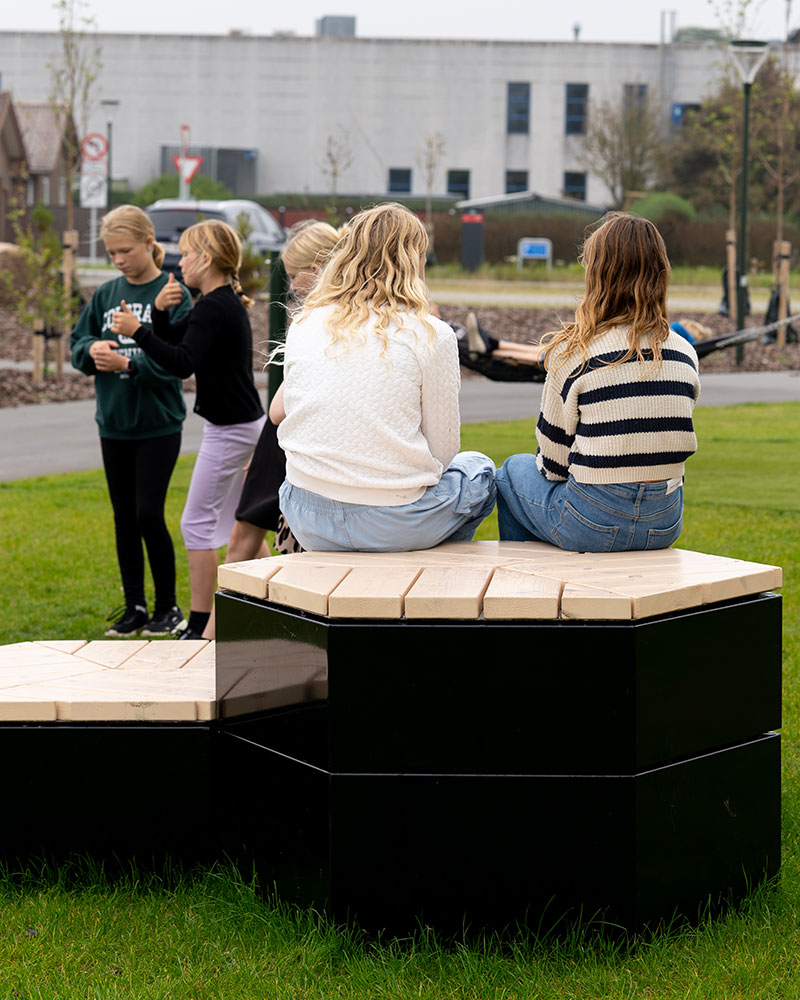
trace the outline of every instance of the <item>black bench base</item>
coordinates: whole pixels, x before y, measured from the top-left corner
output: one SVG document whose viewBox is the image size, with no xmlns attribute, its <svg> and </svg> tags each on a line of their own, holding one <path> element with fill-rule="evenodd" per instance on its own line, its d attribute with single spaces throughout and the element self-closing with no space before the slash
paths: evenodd
<svg viewBox="0 0 800 1000">
<path fill-rule="evenodd" d="M 328 772 L 260 745 L 269 732 L 268 719 L 232 726 L 220 735 L 227 773 L 235 778 L 236 853 L 254 864 L 264 887 L 274 886 L 283 899 L 322 910 L 339 921 L 354 917 L 367 929 L 405 933 L 424 923 L 451 934 L 466 926 L 500 929 L 522 923 L 538 931 L 594 917 L 631 929 L 658 925 L 678 915 L 694 920 L 705 911 L 742 898 L 757 883 L 777 872 L 780 858 L 779 737 L 773 733 L 729 748 L 632 775 L 340 774 Z M 277 742 L 283 746 L 291 718 L 275 716 Z M 314 723 L 308 718 L 294 720 L 300 730 Z"/>
</svg>

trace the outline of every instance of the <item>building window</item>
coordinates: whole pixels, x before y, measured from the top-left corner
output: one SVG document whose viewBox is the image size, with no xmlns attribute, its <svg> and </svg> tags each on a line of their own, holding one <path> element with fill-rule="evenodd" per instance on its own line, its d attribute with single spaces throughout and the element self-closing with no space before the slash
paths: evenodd
<svg viewBox="0 0 800 1000">
<path fill-rule="evenodd" d="M 528 171 L 506 171 L 505 178 L 505 193 L 510 194 L 528 191 Z"/>
<path fill-rule="evenodd" d="M 563 188 L 565 196 L 579 200 L 586 201 L 586 172 L 565 172 Z"/>
<path fill-rule="evenodd" d="M 507 87 L 507 134 L 529 134 L 530 97 L 530 83 L 508 82 Z"/>
<path fill-rule="evenodd" d="M 42 184 L 41 189 L 42 193 L 41 200 L 43 205 L 47 206 L 51 204 L 50 193 L 50 178 L 45 175 L 42 179 Z"/>
<path fill-rule="evenodd" d="M 467 170 L 448 170 L 447 175 L 447 193 L 456 196 L 461 199 L 469 199 L 470 172 Z"/>
<path fill-rule="evenodd" d="M 388 189 L 389 193 L 411 193 L 412 170 L 408 168 L 390 168 L 388 174 Z"/>
<path fill-rule="evenodd" d="M 58 180 L 58 199 L 57 204 L 62 207 L 66 205 L 66 190 L 67 192 L 66 183 L 66 177 L 62 175 Z M 109 177 L 108 183 L 111 183 Z"/>
<path fill-rule="evenodd" d="M 627 110 L 635 108 L 640 110 L 646 105 L 647 99 L 647 84 L 624 84 L 624 105 Z"/>
<path fill-rule="evenodd" d="M 565 130 L 567 135 L 578 134 L 585 134 L 587 123 L 588 94 L 589 88 L 588 84 L 566 84 L 566 109 Z"/>
</svg>

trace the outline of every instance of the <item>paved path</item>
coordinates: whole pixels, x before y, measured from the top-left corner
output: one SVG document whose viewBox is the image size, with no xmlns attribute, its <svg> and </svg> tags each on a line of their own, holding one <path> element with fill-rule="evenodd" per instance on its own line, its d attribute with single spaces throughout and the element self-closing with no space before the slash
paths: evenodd
<svg viewBox="0 0 800 1000">
<path fill-rule="evenodd" d="M 94 421 L 94 400 L 0 408 L 0 482 L 49 473 L 57 473 L 101 467 L 100 449 Z M 504 383 L 468 378 L 462 383 L 461 404 L 463 422 L 471 422 L 528 419 L 533 423 L 538 413 L 542 386 L 537 383 Z M 781 372 L 775 373 L 706 374 L 702 381 L 702 405 L 724 405 L 751 402 L 779 402 L 800 400 L 800 373 Z M 191 412 L 195 398 L 187 393 L 186 400 L 190 415 L 185 425 L 182 451 L 189 454 L 197 452 L 202 432 L 202 420 Z"/>
</svg>

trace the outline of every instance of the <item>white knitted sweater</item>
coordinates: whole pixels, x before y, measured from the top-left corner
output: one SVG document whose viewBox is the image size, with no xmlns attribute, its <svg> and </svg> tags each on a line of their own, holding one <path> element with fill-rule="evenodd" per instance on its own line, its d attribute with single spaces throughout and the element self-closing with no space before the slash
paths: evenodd
<svg viewBox="0 0 800 1000">
<path fill-rule="evenodd" d="M 324 307 L 291 324 L 287 335 L 284 375 L 284 403 L 286 415 L 279 428 L 278 439 L 286 454 L 286 478 L 294 485 L 337 501 L 378 506 L 397 506 L 413 502 L 438 481 L 458 451 L 460 431 L 459 398 L 460 374 L 455 333 L 448 325 L 433 317 L 427 317 L 436 334 L 429 347 L 429 333 L 418 318 L 405 315 L 402 328 L 390 328 L 388 352 L 381 354 L 381 343 L 371 324 L 347 347 L 332 348 L 325 322 L 331 307 Z"/>
<path fill-rule="evenodd" d="M 626 353 L 628 345 L 628 326 L 611 328 L 592 342 L 589 362 L 582 370 L 579 356 L 560 367 L 561 352 L 550 358 L 536 434 L 538 442 L 537 467 L 548 480 L 566 480 L 570 474 L 578 482 L 601 484 L 667 480 L 683 476 L 685 460 L 698 449 L 691 416 L 700 392 L 697 355 L 689 342 L 672 331 L 662 346 L 662 366 L 651 360 L 639 361 L 636 357 L 622 364 L 609 364 Z"/>
</svg>

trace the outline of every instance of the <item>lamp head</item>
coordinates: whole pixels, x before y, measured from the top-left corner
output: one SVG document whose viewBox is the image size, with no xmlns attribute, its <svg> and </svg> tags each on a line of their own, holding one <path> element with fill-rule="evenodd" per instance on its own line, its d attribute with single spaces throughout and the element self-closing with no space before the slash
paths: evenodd
<svg viewBox="0 0 800 1000">
<path fill-rule="evenodd" d="M 763 41 L 749 40 L 732 40 L 729 45 L 729 51 L 743 84 L 752 84 L 768 53 L 768 43 Z"/>
</svg>

